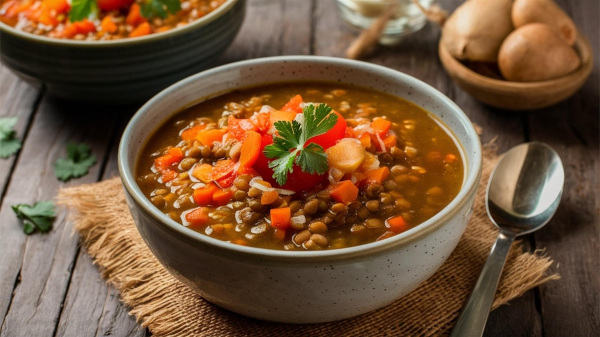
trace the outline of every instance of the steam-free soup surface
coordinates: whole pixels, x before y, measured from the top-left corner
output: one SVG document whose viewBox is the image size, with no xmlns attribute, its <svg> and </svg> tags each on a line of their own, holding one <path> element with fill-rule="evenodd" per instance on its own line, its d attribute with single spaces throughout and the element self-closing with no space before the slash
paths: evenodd
<svg viewBox="0 0 600 337">
<path fill-rule="evenodd" d="M 214 238 L 236 244 L 280 250 L 317 250 L 343 248 L 386 239 L 419 225 L 443 209 L 458 193 L 462 185 L 464 172 L 462 159 L 455 140 L 433 116 L 418 106 L 403 99 L 368 89 L 325 83 L 296 83 L 260 87 L 234 92 L 200 103 L 178 114 L 155 132 L 141 152 L 137 166 L 138 184 L 152 203 L 169 217 L 187 227 Z M 306 138 L 319 130 L 324 133 Z"/>
</svg>

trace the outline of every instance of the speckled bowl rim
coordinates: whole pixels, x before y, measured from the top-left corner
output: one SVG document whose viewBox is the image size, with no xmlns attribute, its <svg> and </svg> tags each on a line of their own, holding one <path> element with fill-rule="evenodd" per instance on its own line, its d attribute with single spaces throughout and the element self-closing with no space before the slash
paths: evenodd
<svg viewBox="0 0 600 337">
<path fill-rule="evenodd" d="M 236 62 L 204 71 L 173 84 L 156 95 L 141 107 L 131 119 L 123 133 L 118 150 L 118 168 L 123 185 L 135 204 L 165 229 L 191 244 L 208 246 L 213 253 L 240 259 L 264 262 L 292 264 L 316 262 L 320 264 L 349 259 L 374 257 L 412 242 L 443 226 L 448 219 L 456 215 L 477 189 L 481 175 L 482 151 L 478 136 L 471 122 L 461 109 L 445 95 L 429 85 L 411 76 L 389 68 L 365 62 L 331 57 L 315 56 L 277 56 Z M 393 75 L 408 83 L 415 90 L 430 92 L 455 115 L 467 132 L 467 137 L 472 140 L 475 151 L 472 162 L 465 162 L 468 172 L 458 195 L 441 211 L 425 222 L 409 230 L 388 239 L 352 247 L 331 250 L 315 251 L 283 251 L 237 245 L 209 237 L 185 227 L 171 219 L 155 207 L 144 195 L 133 177 L 133 169 L 128 162 L 128 141 L 135 132 L 136 127 L 143 119 L 144 114 L 155 104 L 179 89 L 192 84 L 202 78 L 209 78 L 219 73 L 248 68 L 259 65 L 294 63 L 292 62 L 337 66 L 354 66 L 380 76 L 388 76 Z M 454 135 L 464 156 L 466 156 L 466 151 L 461 141 Z M 232 87 L 218 95 L 236 90 Z M 215 95 L 207 94 L 202 97 L 213 97 Z M 259 82 L 251 86 L 261 86 Z M 179 112 L 171 112 L 171 116 Z M 198 102 L 194 100 L 189 104 Z"/>
<path fill-rule="evenodd" d="M 134 38 L 125 38 L 116 40 L 100 41 L 84 41 L 68 39 L 60 39 L 41 36 L 19 30 L 12 27 L 0 21 L 0 31 L 6 31 L 6 33 L 34 42 L 51 45 L 60 46 L 82 48 L 101 48 L 140 44 L 166 39 L 194 30 L 206 25 L 215 20 L 233 7 L 239 0 L 225 0 L 227 1 L 210 13 L 184 26 L 175 28 L 167 31 Z"/>
</svg>

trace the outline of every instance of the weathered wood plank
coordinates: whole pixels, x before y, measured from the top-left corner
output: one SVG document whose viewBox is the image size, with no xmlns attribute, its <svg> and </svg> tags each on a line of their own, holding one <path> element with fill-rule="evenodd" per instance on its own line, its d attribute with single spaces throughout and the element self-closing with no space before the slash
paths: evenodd
<svg viewBox="0 0 600 337">
<path fill-rule="evenodd" d="M 72 272 L 72 277 L 56 333 L 57 336 L 145 336 L 145 330 L 136 323 L 135 317 L 128 315 L 129 308 L 120 302 L 118 292 L 101 278 L 98 268 L 92 264 L 92 260 L 82 248 L 77 258 L 77 262 Z M 121 134 L 134 109 L 119 109 L 113 112 L 113 118 L 118 119 L 120 124 L 116 133 L 113 135 L 107 161 L 104 166 L 102 179 L 118 176 L 117 159 L 117 151 Z"/>
<path fill-rule="evenodd" d="M 29 122 L 31 116 L 34 112 L 37 99 L 40 93 L 37 89 L 19 79 L 7 68 L 0 64 L 0 117 L 18 117 L 18 122 L 14 129 L 17 131 L 17 137 L 22 140 L 24 138 Z M 16 160 L 17 156 L 13 156 L 6 159 L 0 159 L 0 196 L 3 195 L 11 173 L 12 168 Z"/>
<path fill-rule="evenodd" d="M 245 20 L 237 37 L 217 63 L 221 64 L 261 57 L 298 54 L 308 54 L 310 50 L 311 1 L 283 0 L 279 1 L 267 0 L 250 0 L 247 4 L 247 10 Z"/>
<path fill-rule="evenodd" d="M 77 236 L 72 234 L 72 228 L 66 224 L 64 210 L 59 211 L 53 230 L 46 234 L 24 235 L 16 218 L 13 214 L 10 205 L 21 203 L 32 203 L 39 200 L 51 200 L 59 187 L 64 185 L 54 177 L 53 164 L 57 158 L 65 156 L 66 143 L 70 141 L 85 142 L 92 146 L 92 150 L 98 158 L 102 158 L 107 146 L 106 136 L 114 127 L 114 122 L 102 114 L 102 110 L 87 106 L 77 106 L 44 98 L 36 115 L 15 169 L 0 211 L 0 229 L 3 234 L 0 238 L 0 247 L 4 247 L 0 261 L 3 271 L 0 281 L 0 289 L 14 289 L 8 311 L 4 317 L 0 336 L 11 336 L 15 334 L 31 336 L 52 336 L 59 318 L 65 294 L 71 280 L 71 272 L 77 251 Z M 97 164 L 91 169 L 89 174 L 67 184 L 79 184 L 97 180 L 101 166 Z"/>
</svg>

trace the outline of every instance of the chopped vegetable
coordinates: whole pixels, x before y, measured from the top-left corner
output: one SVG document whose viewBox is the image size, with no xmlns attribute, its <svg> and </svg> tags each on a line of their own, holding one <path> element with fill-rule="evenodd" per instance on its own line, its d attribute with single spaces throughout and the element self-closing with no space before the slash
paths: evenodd
<svg viewBox="0 0 600 337">
<path fill-rule="evenodd" d="M 388 132 L 391 126 L 391 122 L 388 120 L 381 118 L 376 118 L 372 121 L 371 126 L 375 133 L 379 135 L 380 137 L 384 137 Z"/>
<path fill-rule="evenodd" d="M 78 144 L 70 143 L 67 146 L 67 158 L 60 158 L 56 161 L 54 166 L 55 170 L 55 174 L 58 179 L 62 181 L 67 181 L 73 178 L 77 178 L 86 175 L 88 172 L 90 167 L 94 165 L 96 161 L 95 156 L 91 153 L 91 149 L 89 145 L 82 143 Z"/>
<path fill-rule="evenodd" d="M 102 31 L 110 33 L 115 33 L 118 29 L 117 25 L 114 22 L 112 18 L 113 17 L 109 15 L 105 17 L 104 17 L 101 22 L 101 27 Z"/>
<path fill-rule="evenodd" d="M 198 140 L 204 145 L 209 146 L 213 144 L 215 142 L 221 142 L 226 132 L 226 130 L 222 129 L 211 129 L 209 130 L 203 130 L 198 132 L 196 138 Z"/>
<path fill-rule="evenodd" d="M 302 113 L 303 112 L 303 108 L 301 106 L 302 102 L 303 104 L 303 99 L 300 95 L 296 95 L 287 102 L 281 109 L 282 111 L 286 111 L 298 113 Z"/>
<path fill-rule="evenodd" d="M 287 180 L 287 174 L 293 172 L 294 163 L 298 164 L 303 172 L 311 174 L 323 174 L 327 169 L 327 159 L 322 147 L 315 143 L 311 142 L 307 144 L 307 141 L 316 136 L 322 135 L 332 128 L 336 123 L 338 118 L 337 114 L 331 113 L 332 109 L 325 104 L 321 104 L 315 109 L 314 105 L 309 105 L 304 108 L 304 116 L 302 125 L 295 120 L 291 122 L 285 121 L 279 121 L 274 124 L 279 133 L 278 137 L 273 139 L 273 144 L 265 147 L 264 152 L 268 158 L 276 158 L 269 163 L 269 167 L 273 169 L 273 176 L 279 185 L 285 184 Z"/>
<path fill-rule="evenodd" d="M 391 231 L 397 234 L 407 230 L 409 229 L 408 225 L 405 220 L 402 216 L 397 216 L 395 217 L 389 218 L 387 221 L 388 226 Z"/>
<path fill-rule="evenodd" d="M 256 161 L 258 157 L 260 152 L 261 138 L 260 134 L 254 131 L 249 131 L 246 135 L 246 139 L 242 142 L 241 153 L 238 163 L 239 162 L 240 167 L 249 168 L 253 166 Z"/>
<path fill-rule="evenodd" d="M 195 203 L 200 206 L 207 206 L 212 205 L 213 201 L 213 195 L 219 188 L 215 183 L 211 182 L 204 187 L 194 189 L 192 197 L 193 197 Z"/>
<path fill-rule="evenodd" d="M 132 37 L 138 37 L 148 35 L 151 33 L 151 27 L 149 23 L 147 22 L 143 22 L 133 30 L 131 32 L 129 36 Z"/>
<path fill-rule="evenodd" d="M 209 213 L 208 209 L 205 207 L 199 207 L 185 214 L 185 220 L 190 224 L 188 225 L 196 229 L 204 226 L 208 223 L 209 219 L 208 213 Z"/>
<path fill-rule="evenodd" d="M 101 10 L 107 11 L 118 10 L 122 8 L 126 8 L 131 5 L 134 1 L 135 0 L 96 0 L 97 2 L 98 8 Z"/>
<path fill-rule="evenodd" d="M 219 190 L 215 191 L 212 197 L 214 206 L 220 206 L 225 205 L 231 200 L 233 196 L 233 192 L 229 189 L 217 189 Z"/>
<path fill-rule="evenodd" d="M 355 139 L 344 138 L 335 145 L 326 150 L 329 166 L 337 169 L 344 173 L 350 173 L 355 171 L 362 163 L 365 157 L 365 151 L 361 143 Z"/>
<path fill-rule="evenodd" d="M 347 204 L 355 200 L 358 196 L 359 189 L 349 180 L 344 180 L 334 185 L 331 189 L 330 196 L 335 200 L 342 203 Z"/>
<path fill-rule="evenodd" d="M 192 171 L 192 176 L 204 183 L 208 183 L 212 181 L 211 177 L 211 173 L 213 169 L 213 166 L 209 164 L 205 163 L 203 163 L 203 164 L 195 166 Z"/>
<path fill-rule="evenodd" d="M 231 136 L 237 140 L 242 141 L 245 139 L 247 132 L 252 131 L 257 131 L 256 125 L 249 119 L 238 119 L 232 116 L 228 116 L 228 131 Z"/>
<path fill-rule="evenodd" d="M 197 134 L 202 130 L 206 129 L 206 124 L 199 124 L 201 125 L 196 125 L 190 128 L 186 129 L 181 132 L 181 139 L 187 141 L 189 141 L 197 138 Z"/>
<path fill-rule="evenodd" d="M 386 180 L 390 173 L 389 167 L 383 166 L 382 167 L 364 172 L 364 174 L 366 178 L 364 182 L 368 185 L 373 184 L 381 184 Z"/>
<path fill-rule="evenodd" d="M 297 114 L 297 113 L 293 111 L 281 110 L 275 110 L 270 113 L 270 127 L 274 127 L 274 124 L 279 121 L 288 121 L 290 122 L 294 120 Z"/>
<path fill-rule="evenodd" d="M 216 181 L 229 176 L 233 174 L 234 170 L 235 164 L 236 163 L 231 160 L 227 159 L 223 160 L 220 160 L 216 162 L 211 173 L 211 180 L 212 180 Z"/>
<path fill-rule="evenodd" d="M 179 163 L 184 157 L 183 152 L 180 148 L 176 147 L 172 147 L 167 150 L 167 153 L 159 157 L 154 160 L 154 166 L 161 172 L 174 165 Z"/>
<path fill-rule="evenodd" d="M 29 235 L 33 233 L 37 230 L 41 232 L 48 232 L 52 227 L 53 222 L 56 216 L 54 205 L 51 201 L 41 201 L 34 204 L 35 205 L 21 204 L 13 205 L 12 208 L 18 218 L 22 220 L 24 233 Z"/>
<path fill-rule="evenodd" d="M 291 220 L 291 212 L 290 207 L 283 207 L 281 208 L 275 208 L 270 210 L 271 222 L 271 226 L 275 228 L 285 230 L 290 228 Z"/>
<path fill-rule="evenodd" d="M 19 151 L 22 145 L 21 141 L 16 137 L 16 131 L 13 129 L 17 122 L 17 117 L 2 117 L 0 120 L 0 158 L 7 158 L 12 155 Z"/>
<path fill-rule="evenodd" d="M 133 3 L 130 8 L 126 18 L 126 23 L 134 27 L 144 22 L 146 22 L 146 18 L 143 17 L 141 13 L 141 8 L 139 4 L 135 3 Z"/>
</svg>

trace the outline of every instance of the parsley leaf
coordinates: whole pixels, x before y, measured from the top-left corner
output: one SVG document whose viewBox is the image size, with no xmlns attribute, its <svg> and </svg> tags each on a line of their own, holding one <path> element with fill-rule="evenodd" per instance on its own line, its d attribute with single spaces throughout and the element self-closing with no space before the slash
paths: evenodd
<svg viewBox="0 0 600 337">
<path fill-rule="evenodd" d="M 86 144 L 79 144 L 69 143 L 67 146 L 67 158 L 59 158 L 55 163 L 55 174 L 58 179 L 62 181 L 67 181 L 73 178 L 80 177 L 88 173 L 89 168 L 96 163 L 96 157 L 91 152 L 91 148 Z"/>
<path fill-rule="evenodd" d="M 0 120 L 0 158 L 7 158 L 14 154 L 21 148 L 22 144 L 20 140 L 16 136 L 16 131 L 13 129 L 17 122 L 17 117 L 2 117 Z"/>
<path fill-rule="evenodd" d="M 140 12 L 145 18 L 149 19 L 155 17 L 166 18 L 168 15 L 168 13 L 174 14 L 181 10 L 181 4 L 179 0 L 144 0 L 141 5 Z"/>
<path fill-rule="evenodd" d="M 48 232 L 52 227 L 53 222 L 56 216 L 54 205 L 51 201 L 41 201 L 36 203 L 32 206 L 27 204 L 21 204 L 13 205 L 12 208 L 18 218 L 22 220 L 24 233 L 30 235 L 37 230 L 41 232 Z"/>
<path fill-rule="evenodd" d="M 96 0 L 71 0 L 71 8 L 69 11 L 69 20 L 72 22 L 80 21 L 86 19 L 96 19 L 99 11 Z"/>
<path fill-rule="evenodd" d="M 302 171 L 312 174 L 323 174 L 328 168 L 327 157 L 322 147 L 315 143 L 306 144 L 308 140 L 314 137 L 325 133 L 331 129 L 337 122 L 337 114 L 332 113 L 332 108 L 324 104 L 321 104 L 315 108 L 312 104 L 304 107 L 302 124 L 296 121 L 278 121 L 274 125 L 279 135 L 273 139 L 273 143 L 265 147 L 264 152 L 267 158 L 276 158 L 269 162 L 269 167 L 273 169 L 273 177 L 279 185 L 283 185 L 287 180 L 288 173 L 292 173 L 294 162 L 300 167 Z"/>
</svg>

